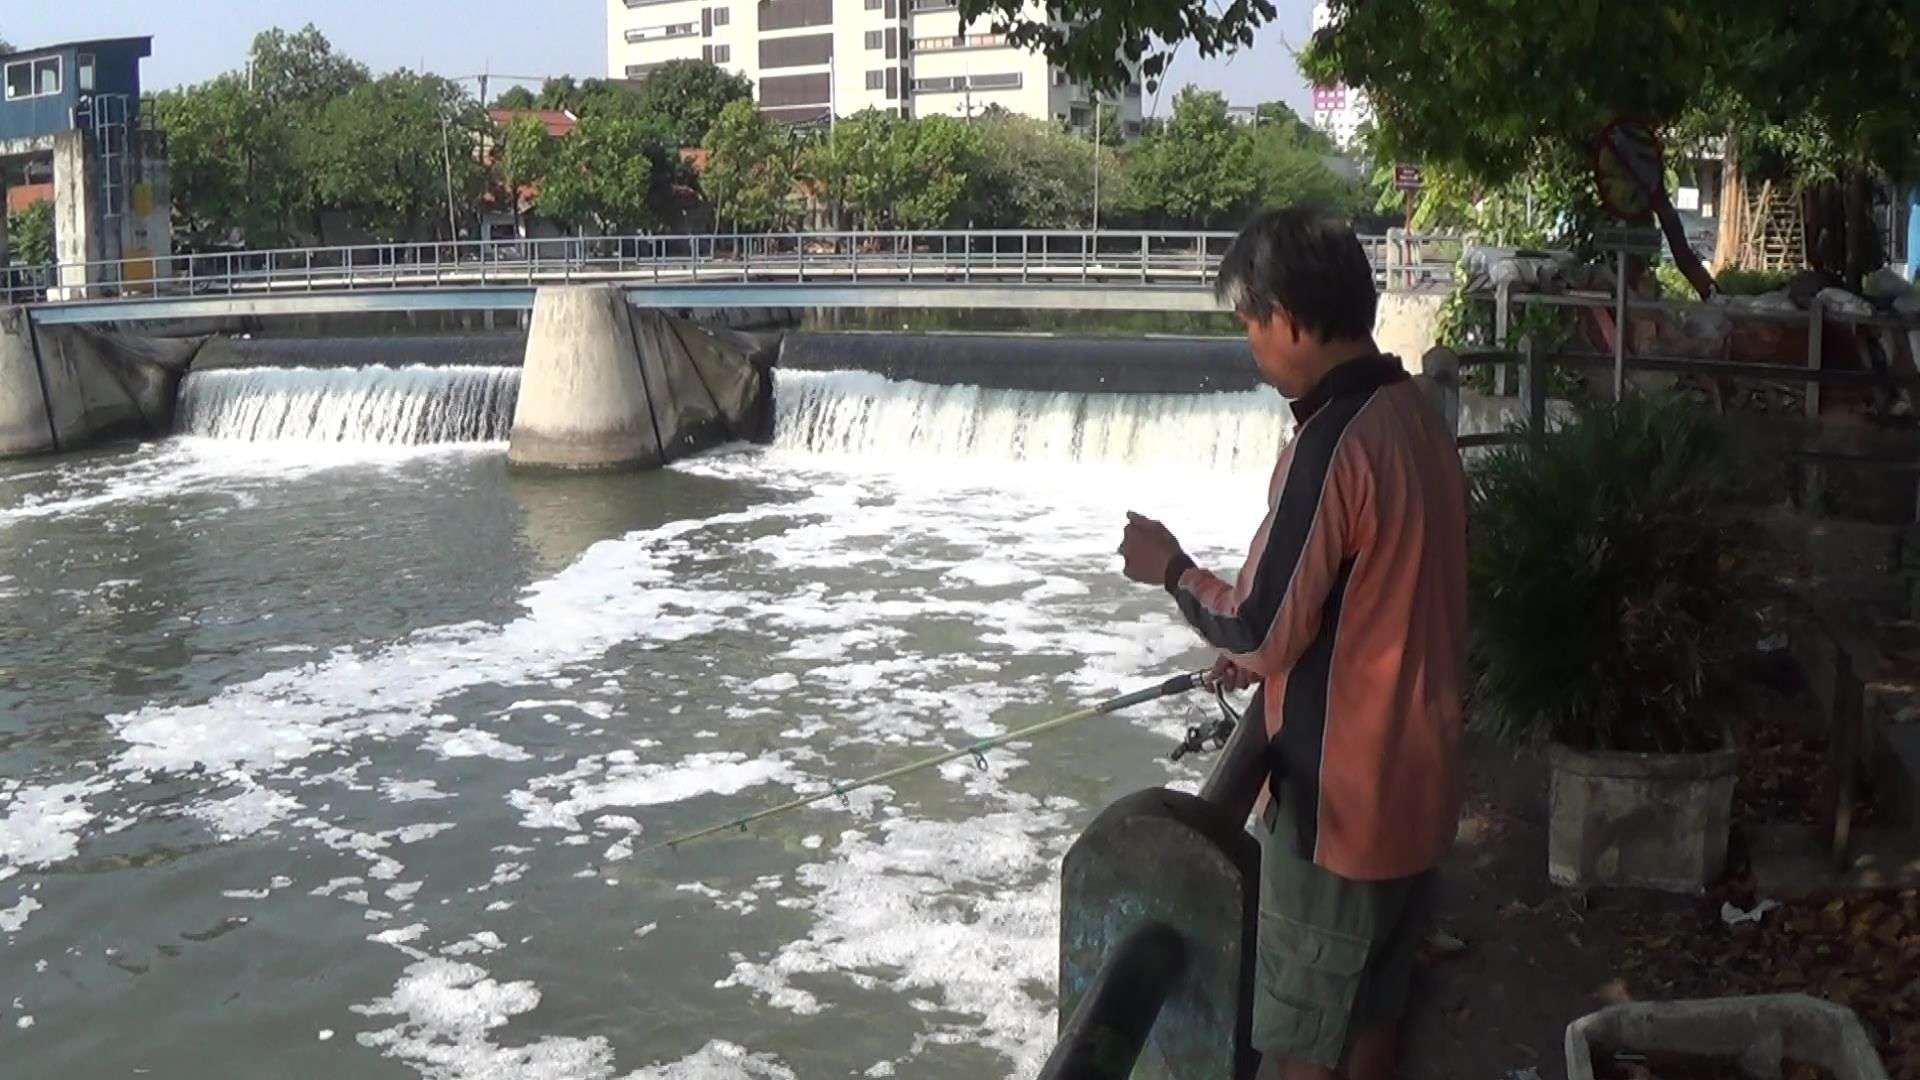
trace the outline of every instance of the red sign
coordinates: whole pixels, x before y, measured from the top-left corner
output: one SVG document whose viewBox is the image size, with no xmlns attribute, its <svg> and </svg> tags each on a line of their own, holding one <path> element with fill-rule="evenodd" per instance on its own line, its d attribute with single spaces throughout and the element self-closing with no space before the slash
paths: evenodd
<svg viewBox="0 0 1920 1080">
<path fill-rule="evenodd" d="M 1654 209 L 1654 193 L 1664 182 L 1664 155 L 1661 140 L 1649 121 L 1633 118 L 1619 118 L 1608 124 L 1596 142 L 1594 171 L 1598 197 L 1603 206 L 1622 221 L 1643 221 Z"/>
<path fill-rule="evenodd" d="M 1400 163 L 1395 165 L 1394 178 L 1394 189 L 1404 191 L 1417 191 L 1423 189 L 1424 185 L 1423 174 L 1418 166 L 1404 163 Z"/>
</svg>

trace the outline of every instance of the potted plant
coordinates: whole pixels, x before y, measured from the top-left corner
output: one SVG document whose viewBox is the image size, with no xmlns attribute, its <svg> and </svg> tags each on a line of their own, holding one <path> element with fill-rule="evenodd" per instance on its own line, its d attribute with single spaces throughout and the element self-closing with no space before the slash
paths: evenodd
<svg viewBox="0 0 1920 1080">
<path fill-rule="evenodd" d="M 1474 724 L 1508 743 L 1546 741 L 1551 768 L 1548 875 L 1561 886 L 1636 885 L 1697 893 L 1723 871 L 1736 760 L 1726 716 L 1710 697 L 1734 583 L 1726 542 L 1737 477 L 1728 430 L 1718 418 L 1678 396 L 1637 396 L 1618 403 L 1586 405 L 1544 438 L 1489 450 L 1471 466 L 1469 574 Z"/>
</svg>

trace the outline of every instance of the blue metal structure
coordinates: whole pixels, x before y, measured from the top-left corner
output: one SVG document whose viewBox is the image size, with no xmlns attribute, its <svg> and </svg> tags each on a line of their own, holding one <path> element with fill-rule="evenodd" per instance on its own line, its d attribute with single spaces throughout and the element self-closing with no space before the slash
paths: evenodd
<svg viewBox="0 0 1920 1080">
<path fill-rule="evenodd" d="M 150 36 L 73 42 L 23 50 L 0 58 L 0 141 L 44 137 L 79 128 L 91 129 L 97 102 L 103 98 L 125 102 L 125 115 L 114 119 L 130 128 L 137 127 L 140 95 L 140 61 L 152 54 Z"/>
</svg>

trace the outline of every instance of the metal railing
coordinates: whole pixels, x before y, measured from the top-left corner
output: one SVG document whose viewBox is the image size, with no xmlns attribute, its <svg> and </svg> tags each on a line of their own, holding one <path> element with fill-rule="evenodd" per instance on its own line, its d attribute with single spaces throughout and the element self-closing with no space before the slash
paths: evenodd
<svg viewBox="0 0 1920 1080">
<path fill-rule="evenodd" d="M 0 287 L 8 304 L 130 298 L 332 292 L 385 288 L 479 287 L 603 281 L 642 283 L 877 281 L 936 281 L 993 284 L 1034 281 L 1210 286 L 1233 233 L 1201 231 L 933 230 L 894 232 L 823 232 L 658 235 L 375 244 L 173 255 L 169 258 L 64 263 L 36 268 L 0 269 Z M 1451 259 L 1440 261 L 1430 239 L 1401 236 L 1362 237 L 1380 280 L 1393 287 L 1446 281 L 1451 275 Z"/>
<path fill-rule="evenodd" d="M 1550 423 L 1547 381 L 1550 368 L 1610 368 L 1613 400 L 1628 392 L 1628 374 L 1637 371 L 1727 379 L 1763 380 L 1803 386 L 1801 413 L 1809 422 L 1821 419 L 1823 386 L 1920 390 L 1920 371 L 1892 371 L 1892 356 L 1885 370 L 1834 368 L 1826 365 L 1826 336 L 1830 329 L 1920 331 L 1920 318 L 1876 313 L 1870 315 L 1839 311 L 1815 299 L 1805 311 L 1742 307 L 1684 301 L 1639 300 L 1621 289 L 1611 298 L 1594 295 L 1512 293 L 1503 287 L 1491 298 L 1495 307 L 1495 347 L 1468 351 L 1432 350 L 1422 368 L 1449 402 L 1449 414 L 1458 417 L 1457 398 L 1462 372 L 1483 366 L 1494 371 L 1494 396 L 1505 397 L 1510 389 L 1509 372 L 1518 372 L 1516 391 L 1522 405 L 1523 431 L 1459 434 L 1457 444 L 1464 449 L 1543 439 Z M 1508 342 L 1514 307 L 1532 305 L 1604 312 L 1612 317 L 1612 351 L 1563 347 L 1550 352 L 1536 347 L 1532 339 Z M 1638 352 L 1631 347 L 1632 321 L 1635 315 L 1664 314 L 1683 318 L 1704 313 L 1723 315 L 1732 322 L 1719 359 Z M 1851 453 L 1805 447 L 1787 451 L 1786 460 L 1803 470 L 1808 499 L 1817 499 L 1829 467 L 1915 474 L 1914 522 L 1920 523 L 1920 460 L 1891 455 Z M 1805 328 L 1806 353 L 1803 365 L 1732 360 L 1730 351 L 1734 333 L 1740 323 Z"/>
</svg>

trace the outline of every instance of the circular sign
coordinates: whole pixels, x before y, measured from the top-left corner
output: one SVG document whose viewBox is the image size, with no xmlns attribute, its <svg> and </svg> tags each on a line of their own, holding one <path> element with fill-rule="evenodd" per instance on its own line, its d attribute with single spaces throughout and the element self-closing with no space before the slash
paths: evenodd
<svg viewBox="0 0 1920 1080">
<path fill-rule="evenodd" d="M 1599 201 L 1611 213 L 1625 221 L 1644 220 L 1654 209 L 1654 192 L 1664 181 L 1664 158 L 1662 144 L 1651 123 L 1642 119 L 1622 118 L 1609 123 L 1603 130 L 1595 146 L 1594 174 Z"/>
</svg>

